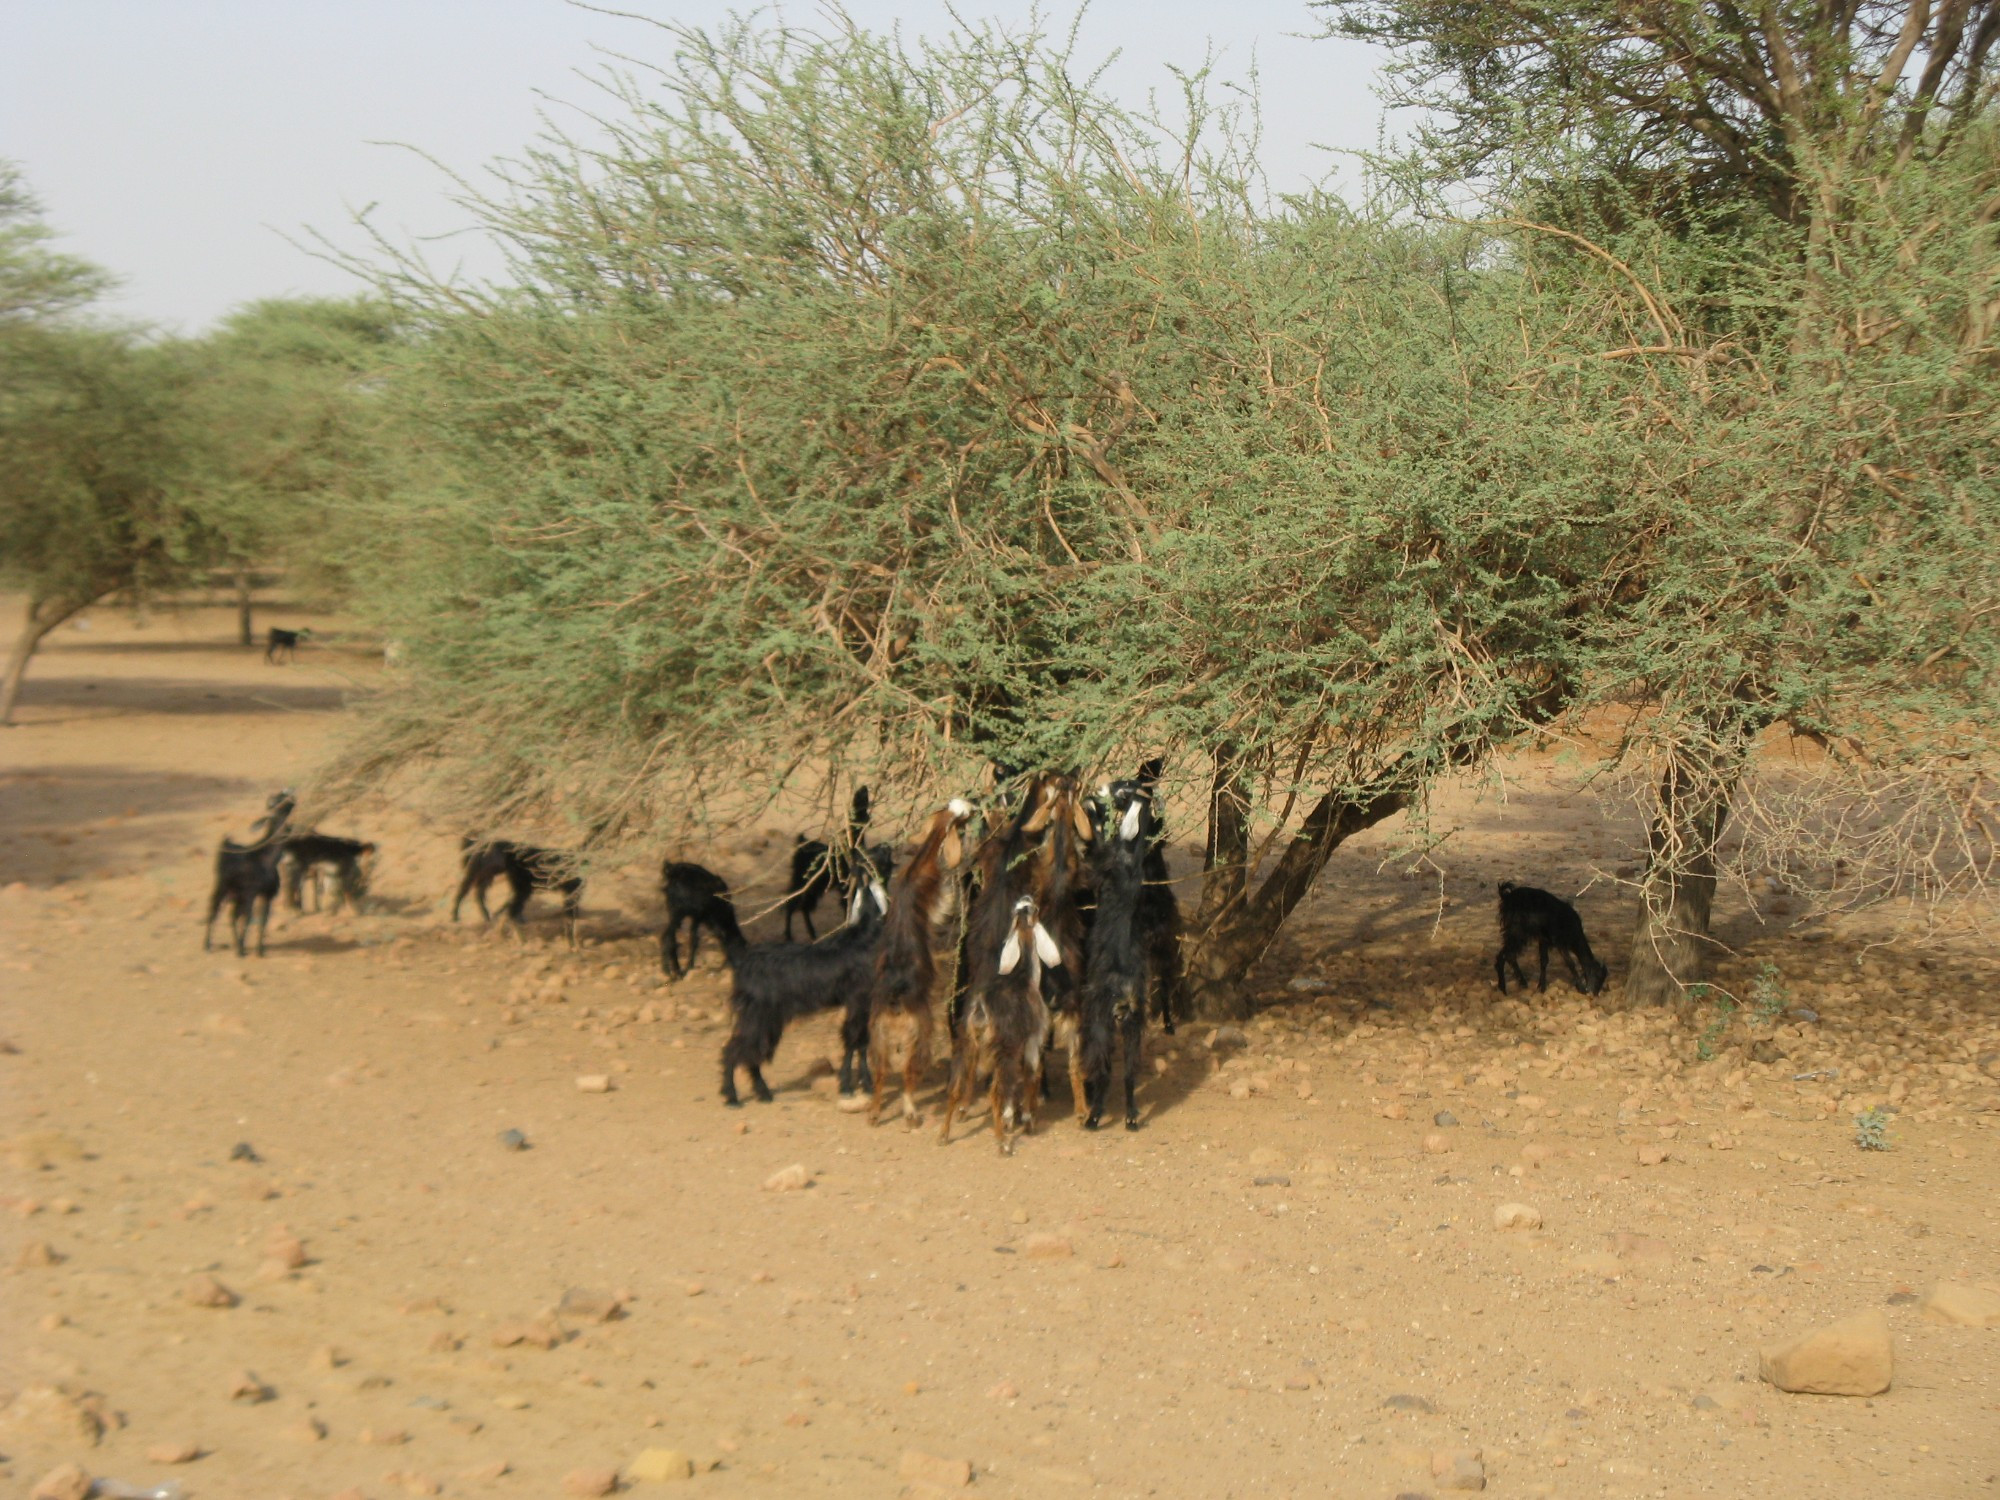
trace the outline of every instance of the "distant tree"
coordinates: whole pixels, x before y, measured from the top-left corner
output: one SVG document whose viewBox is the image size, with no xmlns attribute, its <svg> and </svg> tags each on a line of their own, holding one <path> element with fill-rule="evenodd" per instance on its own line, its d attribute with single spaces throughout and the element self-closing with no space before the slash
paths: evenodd
<svg viewBox="0 0 2000 1500">
<path fill-rule="evenodd" d="M 19 164 L 0 158 L 0 325 L 11 327 L 52 318 L 85 306 L 115 284 L 109 274 L 84 260 L 57 252 L 49 247 L 56 234 L 43 220 L 41 205 L 28 188 Z"/>
</svg>

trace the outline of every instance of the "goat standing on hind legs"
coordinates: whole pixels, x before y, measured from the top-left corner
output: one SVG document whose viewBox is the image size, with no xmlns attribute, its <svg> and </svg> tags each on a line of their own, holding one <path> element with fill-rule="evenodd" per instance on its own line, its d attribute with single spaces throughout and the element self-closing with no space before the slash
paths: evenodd
<svg viewBox="0 0 2000 1500">
<path fill-rule="evenodd" d="M 1126 1129 L 1139 1128 L 1136 1095 L 1149 986 L 1150 953 L 1139 920 L 1148 844 L 1148 800 L 1133 783 L 1121 782 L 1105 787 L 1102 794 L 1116 820 L 1098 843 L 1091 862 L 1098 896 L 1095 917 L 1089 932 L 1080 1019 L 1088 1112 L 1083 1124 L 1094 1131 L 1100 1125 L 1110 1085 L 1113 1046 L 1122 1040 Z"/>
<path fill-rule="evenodd" d="M 960 895 L 956 872 L 963 859 L 963 830 L 973 811 L 969 803 L 956 797 L 933 816 L 910 861 L 897 872 L 890 888 L 890 909 L 876 962 L 868 1009 L 869 1067 L 873 1084 L 868 1123 L 879 1123 L 888 1077 L 899 1053 L 902 1060 L 902 1113 L 912 1129 L 918 1122 L 914 1094 L 930 1064 L 934 1020 L 932 1003 L 937 981 L 936 945 L 940 931 L 955 914 Z"/>
<path fill-rule="evenodd" d="M 1014 904 L 1009 932 L 992 972 L 977 972 L 971 980 L 961 1024 L 954 1039 L 952 1071 L 938 1144 L 948 1145 L 959 1107 L 968 1099 L 981 1072 L 991 1070 L 989 1104 L 996 1141 L 1002 1154 L 1012 1154 L 1014 1127 L 1032 1135 L 1034 1104 L 1039 1092 L 1042 1052 L 1049 1030 L 1049 1013 L 1042 991 L 1044 972 L 1061 966 L 1061 951 L 1048 929 L 1038 921 L 1035 898 L 1022 896 Z"/>
</svg>

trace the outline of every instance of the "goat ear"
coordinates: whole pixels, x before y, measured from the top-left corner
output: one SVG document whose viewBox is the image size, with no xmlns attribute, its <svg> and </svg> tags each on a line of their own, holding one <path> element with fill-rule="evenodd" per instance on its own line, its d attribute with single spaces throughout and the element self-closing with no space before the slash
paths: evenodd
<svg viewBox="0 0 2000 1500">
<path fill-rule="evenodd" d="M 1021 945 L 1018 932 L 1011 932 L 1004 945 L 1000 955 L 998 970 L 1000 975 L 1009 975 L 1017 966 L 1021 957 Z"/>
<path fill-rule="evenodd" d="M 1082 800 L 1072 801 L 1072 822 L 1079 839 L 1087 843 L 1095 839 L 1095 832 Z"/>
<path fill-rule="evenodd" d="M 1140 835 L 1142 816 L 1145 804 L 1141 799 L 1135 798 L 1128 806 L 1120 824 L 1119 835 L 1121 841 L 1130 842 Z"/>
<path fill-rule="evenodd" d="M 1053 789 L 1044 787 L 1040 802 L 1032 814 L 1022 826 L 1022 831 L 1028 833 L 1039 833 L 1045 829 L 1050 820 L 1054 804 Z"/>
<path fill-rule="evenodd" d="M 961 863 L 963 856 L 963 841 L 957 826 L 953 825 L 948 831 L 941 845 L 941 864 L 948 869 L 956 869 Z"/>
<path fill-rule="evenodd" d="M 1038 922 L 1034 929 L 1034 942 L 1037 955 L 1046 967 L 1061 967 L 1061 952 L 1054 939 L 1044 926 Z"/>
</svg>

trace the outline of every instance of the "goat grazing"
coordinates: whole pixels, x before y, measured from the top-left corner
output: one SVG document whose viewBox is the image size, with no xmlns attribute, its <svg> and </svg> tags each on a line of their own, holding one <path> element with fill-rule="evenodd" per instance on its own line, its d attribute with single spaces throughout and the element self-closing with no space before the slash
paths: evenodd
<svg viewBox="0 0 2000 1500">
<path fill-rule="evenodd" d="M 231 905 L 231 928 L 236 955 L 245 957 L 248 932 L 254 921 L 257 933 L 256 955 L 265 955 L 265 938 L 272 902 L 280 893 L 279 863 L 284 849 L 284 835 L 297 801 L 288 788 L 267 798 L 265 815 L 252 824 L 262 835 L 248 846 L 225 838 L 217 852 L 216 873 L 204 933 L 204 951 L 211 951 L 213 924 L 225 900 Z"/>
<path fill-rule="evenodd" d="M 1138 905 L 1138 928 L 1147 951 L 1149 976 L 1155 1007 L 1165 1034 L 1172 1036 L 1176 1029 L 1174 1006 L 1180 980 L 1181 915 L 1165 853 L 1165 828 L 1158 811 L 1160 804 L 1157 788 L 1164 763 L 1156 757 L 1141 764 L 1133 784 L 1147 803 L 1145 821 L 1147 826 L 1144 883 Z"/>
<path fill-rule="evenodd" d="M 730 933 L 741 937 L 736 915 L 725 880 L 699 864 L 668 860 L 661 867 L 661 886 L 666 905 L 666 924 L 661 935 L 661 968 L 670 980 L 678 980 L 694 966 L 704 926 L 713 932 L 726 949 Z M 684 964 L 678 953 L 678 932 L 683 923 L 688 927 L 688 951 Z"/>
<path fill-rule="evenodd" d="M 376 851 L 376 844 L 314 833 L 284 839 L 283 855 L 286 903 L 295 911 L 304 911 L 303 894 L 307 879 L 311 876 L 315 911 L 323 905 L 320 887 L 320 866 L 325 866 L 333 880 L 334 892 L 331 909 L 337 912 L 343 904 L 358 913 L 368 885 L 368 863 Z"/>
<path fill-rule="evenodd" d="M 463 901 L 469 892 L 474 894 L 483 920 L 490 923 L 492 916 L 486 900 L 487 889 L 502 877 L 509 883 L 511 897 L 503 914 L 517 930 L 524 925 L 524 913 L 535 889 L 561 894 L 565 935 L 572 948 L 575 944 L 583 877 L 570 871 L 568 858 L 560 852 L 502 840 L 482 841 L 468 835 L 462 841 L 462 878 L 452 908 L 452 921 L 458 922 Z"/>
<path fill-rule="evenodd" d="M 1083 1122 L 1087 1129 L 1097 1129 L 1101 1121 L 1110 1084 L 1113 1046 L 1122 1041 L 1126 1129 L 1138 1129 L 1136 1094 L 1149 989 L 1150 951 L 1138 919 L 1145 882 L 1149 802 L 1134 782 L 1106 785 L 1101 794 L 1115 820 L 1096 844 L 1091 863 L 1096 891 L 1096 911 L 1086 939 L 1085 978 L 1079 1016 L 1088 1113 Z"/>
<path fill-rule="evenodd" d="M 849 922 L 830 936 L 805 946 L 782 942 L 748 946 L 736 925 L 732 911 L 721 941 L 733 972 L 731 997 L 732 1029 L 721 1054 L 723 1102 L 732 1108 L 740 1105 L 734 1074 L 739 1067 L 747 1072 L 756 1098 L 768 1103 L 773 1096 L 760 1070 L 772 1059 L 786 1027 L 794 1019 L 836 1007 L 868 988 L 889 899 L 879 882 L 872 880 L 857 888 L 849 904 Z"/>
<path fill-rule="evenodd" d="M 851 800 L 848 828 L 844 843 L 834 847 L 815 839 L 797 836 L 792 854 L 788 892 L 784 902 L 786 941 L 792 941 L 793 919 L 802 916 L 810 940 L 818 939 L 812 916 L 827 891 L 832 888 L 844 905 L 849 900 L 852 884 L 851 864 L 853 852 L 861 848 L 871 816 L 870 792 L 866 786 L 857 788 Z"/>
<path fill-rule="evenodd" d="M 963 831 L 973 812 L 970 803 L 956 797 L 932 817 L 909 862 L 893 877 L 886 929 L 876 959 L 867 1012 L 868 1067 L 873 1089 L 868 1123 L 879 1122 L 890 1070 L 899 1054 L 902 1061 L 902 1114 L 912 1128 L 918 1122 L 914 1094 L 930 1064 L 934 1019 L 931 1005 L 937 984 L 936 943 L 958 908 L 961 890 L 955 873 L 963 860 Z"/>
<path fill-rule="evenodd" d="M 1041 989 L 1045 972 L 1063 962 L 1057 941 L 1038 920 L 1035 898 L 1023 895 L 1014 904 L 1007 936 L 991 972 L 983 970 L 972 978 L 959 1031 L 954 1040 L 952 1068 L 939 1144 L 948 1144 L 957 1112 L 970 1095 L 981 1073 L 990 1071 L 990 1108 L 995 1138 L 1003 1154 L 1012 1154 L 1012 1128 L 1033 1134 L 1033 1106 L 1041 1078 L 1042 1052 L 1050 1028 L 1050 1014 Z"/>
<path fill-rule="evenodd" d="M 1539 946 L 1538 990 L 1546 991 L 1550 950 L 1561 952 L 1577 990 L 1589 996 L 1601 992 L 1609 971 L 1593 954 L 1579 914 L 1572 905 L 1549 892 L 1502 881 L 1498 888 L 1502 945 L 1495 959 L 1496 978 L 1502 994 L 1506 993 L 1508 967 L 1524 988 L 1527 982 L 1517 957 L 1531 942 Z"/>
<path fill-rule="evenodd" d="M 309 627 L 293 631 L 272 626 L 268 632 L 265 658 L 266 664 L 276 664 L 281 660 L 295 660 L 297 648 L 301 641 L 309 639 L 313 632 Z"/>
</svg>

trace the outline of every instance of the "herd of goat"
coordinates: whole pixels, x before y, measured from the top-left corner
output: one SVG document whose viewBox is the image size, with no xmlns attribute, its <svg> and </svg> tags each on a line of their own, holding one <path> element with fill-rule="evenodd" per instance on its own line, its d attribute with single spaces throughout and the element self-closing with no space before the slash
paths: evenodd
<svg viewBox="0 0 2000 1500">
<path fill-rule="evenodd" d="M 872 809 L 866 787 L 854 792 L 845 834 L 830 844 L 800 836 L 793 850 L 782 940 L 753 944 L 745 938 L 726 881 L 701 865 L 668 859 L 660 871 L 667 918 L 660 937 L 662 971 L 676 981 L 695 965 L 704 931 L 718 940 L 731 975 L 730 1032 L 721 1053 L 722 1100 L 737 1107 L 739 1070 L 761 1102 L 773 1098 L 762 1073 L 794 1019 L 842 1011 L 842 1101 L 879 1121 L 892 1080 L 900 1079 L 900 1113 L 910 1126 L 920 1123 L 914 1097 L 931 1066 L 942 1004 L 951 1059 L 941 1141 L 983 1083 L 993 1131 L 1003 1153 L 1032 1128 L 1054 1050 L 1065 1051 L 1077 1119 L 1088 1129 L 1102 1124 L 1115 1072 L 1122 1075 L 1125 1127 L 1137 1130 L 1144 1033 L 1149 1013 L 1171 1035 L 1180 973 L 1181 917 L 1167 868 L 1158 791 L 1161 761 L 1086 794 L 1071 773 L 1031 775 L 1017 802 L 991 807 L 975 844 L 972 803 L 956 797 L 931 815 L 901 863 L 892 844 L 866 842 Z M 273 900 L 359 907 L 374 844 L 290 829 L 295 800 L 289 791 L 272 795 L 251 844 L 222 843 L 203 944 L 226 903 L 239 956 L 253 927 L 260 956 Z M 1607 979 L 1573 906 L 1547 891 L 1501 882 L 1495 979 L 1504 993 L 1510 971 L 1525 986 L 1522 954 L 1536 947 L 1543 990 L 1551 952 L 1561 955 L 1578 990 L 1595 995 Z M 537 889 L 560 896 L 566 934 L 574 944 L 583 881 L 569 856 L 522 843 L 465 838 L 452 920 L 470 895 L 489 922 L 488 889 L 504 879 L 510 893 L 503 915 L 518 928 Z M 822 938 L 812 914 L 829 893 L 845 904 L 846 922 Z M 804 923 L 808 941 L 793 942 L 794 921 Z"/>
</svg>

